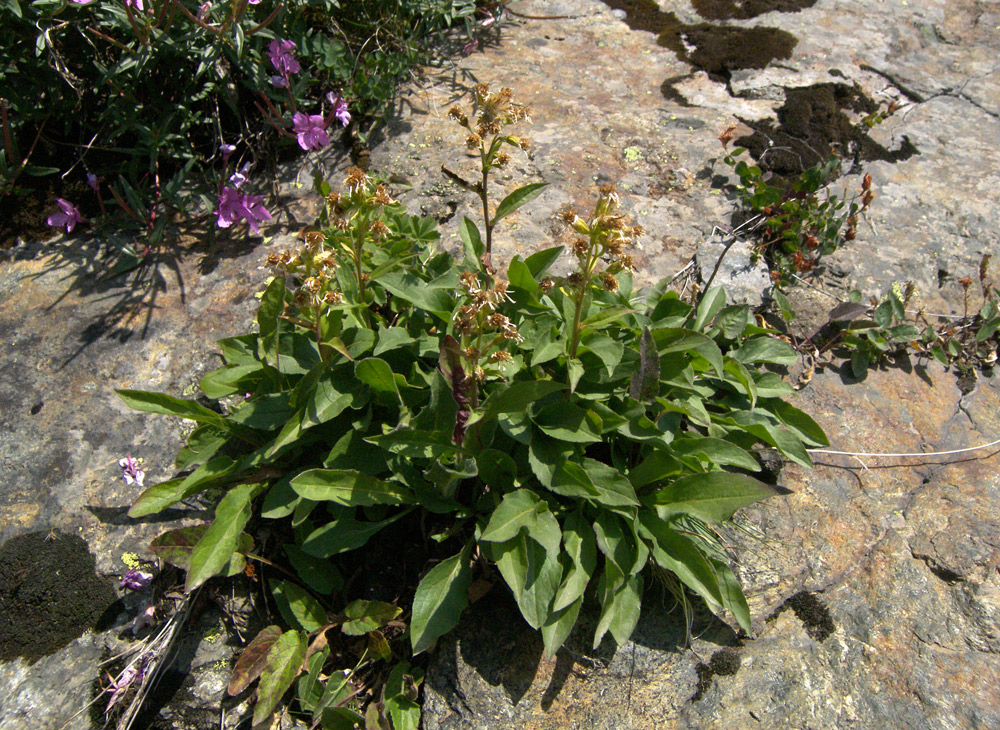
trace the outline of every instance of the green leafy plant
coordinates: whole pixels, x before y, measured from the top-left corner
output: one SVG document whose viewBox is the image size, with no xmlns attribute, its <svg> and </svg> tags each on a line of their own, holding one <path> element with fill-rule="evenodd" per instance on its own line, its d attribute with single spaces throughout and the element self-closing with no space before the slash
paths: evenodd
<svg viewBox="0 0 1000 730">
<path fill-rule="evenodd" d="M 663 285 L 634 293 L 628 252 L 641 230 L 627 221 L 614 188 L 602 188 L 592 215 L 564 217 L 578 237 L 570 246 L 576 270 L 564 278 L 549 274 L 563 246 L 512 259 L 501 277 L 474 222 L 463 220 L 464 262 L 435 250 L 433 224 L 408 215 L 378 180 L 354 168 L 339 194 L 320 184 L 327 201 L 321 229 L 306 233 L 302 248 L 269 257 L 275 273 L 261 299 L 257 332 L 219 341 L 225 364 L 199 382 L 205 396 L 229 404 L 223 413 L 162 393 L 118 391 L 132 408 L 187 418 L 197 423 L 175 464 L 183 475 L 147 488 L 129 511 L 133 518 L 149 515 L 210 489 L 223 491 L 212 524 L 184 536 L 188 591 L 253 559 L 251 534 L 262 520 L 284 527 L 284 555 L 269 558 L 298 580 L 273 580 L 268 584 L 289 629 L 268 626 L 243 653 L 229 689 L 238 692 L 260 677 L 255 722 L 265 718 L 294 683 L 299 710 L 324 727 L 416 726 L 419 673 L 409 662 L 458 625 L 474 582 L 504 583 L 551 656 L 567 640 L 587 600 L 600 612 L 592 643 L 627 641 L 638 620 L 643 589 L 652 574 L 687 604 L 690 593 L 749 633 L 752 619 L 719 528 L 739 509 L 775 493 L 758 478 L 757 448 L 771 446 L 792 461 L 809 466 L 808 446 L 827 444 L 824 434 L 811 418 L 782 399 L 792 390 L 773 370 L 796 361 L 796 351 L 755 322 L 746 306 L 727 306 L 723 289 L 711 289 L 693 306 Z M 351 600 L 340 575 L 372 540 L 408 535 L 406 524 L 415 524 L 425 565 L 420 577 L 394 603 Z M 537 187 L 509 194 L 492 215 L 482 184 L 486 230 L 529 199 Z M 476 89 L 479 111 L 510 93 Z M 496 162 L 495 140 L 481 149 L 485 173 Z"/>
<path fill-rule="evenodd" d="M 855 237 L 859 215 L 867 209 L 873 199 L 870 174 L 864 176 L 860 193 L 836 195 L 828 187 L 841 169 L 841 159 L 833 155 L 824 162 L 806 170 L 789 183 L 772 182 L 770 176 L 758 165 L 739 158 L 747 151 L 742 148 L 735 148 L 723 158 L 738 177 L 737 198 L 746 218 L 760 217 L 754 244 L 756 252 L 767 262 L 776 285 L 787 286 L 795 276 L 814 269 L 822 257 L 830 254 Z"/>
<path fill-rule="evenodd" d="M 476 0 L 318 0 L 201 2 L 197 0 L 16 0 L 0 4 L 0 103 L 3 141 L 0 145 L 0 195 L 31 192 L 26 176 L 62 174 L 66 184 L 87 182 L 95 191 L 102 216 L 106 206 L 144 228 L 153 245 L 160 241 L 171 214 L 186 216 L 215 210 L 222 186 L 216 178 L 232 153 L 238 167 L 268 167 L 304 138 L 292 128 L 298 113 L 318 128 L 325 94 L 333 89 L 349 102 L 356 119 L 351 133 L 362 135 L 392 100 L 397 83 L 429 55 L 430 37 L 456 24 L 473 24 Z M 273 43 L 288 43 L 297 55 L 293 74 L 275 67 Z"/>
</svg>

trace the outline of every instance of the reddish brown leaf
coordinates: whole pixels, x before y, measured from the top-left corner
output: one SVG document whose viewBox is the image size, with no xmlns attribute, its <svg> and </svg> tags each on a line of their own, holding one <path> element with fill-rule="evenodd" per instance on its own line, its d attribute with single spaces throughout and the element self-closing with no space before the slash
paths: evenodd
<svg viewBox="0 0 1000 730">
<path fill-rule="evenodd" d="M 229 696 L 236 696 L 260 676 L 266 665 L 266 659 L 269 651 L 282 634 L 281 629 L 275 625 L 270 625 L 263 629 L 258 634 L 244 650 L 240 656 L 233 670 L 228 688 Z"/>
</svg>

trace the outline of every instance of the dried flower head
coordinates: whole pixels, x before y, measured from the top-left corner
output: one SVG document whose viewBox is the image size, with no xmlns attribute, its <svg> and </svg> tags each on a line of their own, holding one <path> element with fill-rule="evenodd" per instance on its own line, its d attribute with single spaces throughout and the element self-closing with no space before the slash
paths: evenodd
<svg viewBox="0 0 1000 730">
<path fill-rule="evenodd" d="M 362 187 L 366 186 L 371 180 L 364 171 L 358 167 L 352 167 L 348 169 L 345 184 L 353 193 Z"/>
<path fill-rule="evenodd" d="M 610 292 L 617 292 L 619 288 L 618 280 L 612 274 L 607 272 L 600 273 L 600 279 L 602 286 Z"/>
<path fill-rule="evenodd" d="M 385 206 L 394 204 L 397 202 L 390 195 L 388 187 L 383 184 L 380 184 L 376 186 L 374 195 L 372 196 L 371 201 L 374 205 Z"/>
</svg>

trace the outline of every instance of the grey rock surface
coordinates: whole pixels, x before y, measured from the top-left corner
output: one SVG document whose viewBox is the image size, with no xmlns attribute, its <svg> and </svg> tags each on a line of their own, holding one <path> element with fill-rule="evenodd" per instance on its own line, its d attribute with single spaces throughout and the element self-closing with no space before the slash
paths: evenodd
<svg viewBox="0 0 1000 730">
<path fill-rule="evenodd" d="M 769 270 L 762 258 L 755 259 L 752 243 L 738 238 L 733 239 L 707 241 L 698 248 L 695 254 L 695 261 L 703 288 L 710 286 L 724 286 L 729 304 L 746 304 L 752 307 L 760 307 L 769 298 L 772 282 Z"/>
<path fill-rule="evenodd" d="M 441 220 L 444 246 L 459 249 L 456 225 L 464 214 L 477 219 L 477 200 L 441 171 L 442 165 L 469 181 L 475 168 L 447 111 L 453 103 L 469 109 L 474 82 L 513 86 L 516 99 L 531 104 L 533 123 L 518 129 L 533 145 L 499 176 L 495 199 L 527 182 L 550 182 L 543 193 L 498 226 L 494 262 L 565 241 L 559 211 L 592 207 L 598 184 L 617 182 L 628 213 L 648 231 L 636 261 L 644 284 L 682 270 L 716 225 L 732 224 L 732 182 L 716 135 L 736 123 L 739 136 L 803 137 L 845 122 L 860 162 L 836 187 L 857 187 L 862 172 L 871 172 L 877 198 L 855 241 L 829 258 L 818 284 L 829 293 L 799 292 L 797 308 L 823 313 L 852 287 L 876 296 L 893 280 L 913 280 L 928 311 L 951 311 L 962 302 L 958 278 L 973 274 L 982 254 L 996 250 L 1000 217 L 1000 4 L 974 0 L 866 3 L 856 0 L 761 4 L 779 9 L 751 18 L 734 11 L 736 3 L 569 0 L 522 0 L 495 44 L 428 73 L 400 97 L 400 110 L 371 153 L 373 168 L 410 180 L 399 200 Z M 679 612 L 651 588 L 638 632 L 627 645 L 590 651 L 586 624 L 551 661 L 498 588 L 437 649 L 424 690 L 426 728 L 915 728 L 1000 728 L 1000 487 L 993 450 L 949 457 L 891 459 L 818 455 L 814 471 L 786 466 L 779 482 L 791 492 L 747 511 L 747 521 L 764 539 L 733 533 L 755 624 L 754 638 L 739 639 L 727 626 L 698 614 L 689 648 Z M 249 327 L 264 277 L 260 261 L 315 218 L 319 203 L 300 186 L 316 166 L 335 182 L 348 166 L 344 158 L 308 158 L 282 177 L 285 209 L 268 240 L 216 237 L 201 229 L 179 234 L 180 259 L 159 258 L 142 281 L 103 279 L 99 255 L 114 242 L 87 238 L 19 246 L 0 263 L 0 404 L 0 539 L 57 528 L 85 539 L 103 575 L 121 574 L 123 552 L 139 552 L 165 528 L 208 517 L 197 503 L 150 521 L 129 521 L 124 513 L 137 492 L 120 481 L 116 460 L 128 453 L 143 458 L 150 483 L 166 477 L 184 432 L 179 422 L 129 412 L 113 395 L 113 388 L 158 389 L 190 396 L 199 377 L 216 365 L 213 342 Z M 1000 382 L 987 376 L 964 396 L 952 373 L 919 363 L 871 373 L 864 382 L 827 370 L 796 397 L 842 451 L 919 453 L 967 448 L 996 440 Z M 0 664 L 0 728 L 57 727 L 93 697 L 97 663 L 110 638 L 87 634 L 30 667 L 20 659 Z M 223 653 L 198 633 L 185 650 L 177 702 L 160 714 L 166 727 L 218 727 Z M 838 93 L 863 104 L 899 102 L 903 108 L 880 126 L 861 130 L 863 111 L 828 104 Z M 88 728 L 82 715 L 66 727 Z M 74 681 L 52 685 L 60 672 Z"/>
</svg>

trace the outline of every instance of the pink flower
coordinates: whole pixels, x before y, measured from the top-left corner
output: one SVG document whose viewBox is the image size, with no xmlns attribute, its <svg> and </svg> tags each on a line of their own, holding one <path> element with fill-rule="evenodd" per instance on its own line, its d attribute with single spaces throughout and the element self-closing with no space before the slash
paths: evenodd
<svg viewBox="0 0 1000 730">
<path fill-rule="evenodd" d="M 234 188 L 226 186 L 219 196 L 217 225 L 221 228 L 227 228 L 239 221 L 245 219 L 254 233 L 259 233 L 258 222 L 265 220 L 271 220 L 271 216 L 261 203 L 263 196 L 255 196 L 241 193 Z"/>
<path fill-rule="evenodd" d="M 199 8 L 197 15 L 198 20 L 204 21 L 206 17 L 208 17 L 212 7 L 212 3 L 209 1 L 205 1 Z"/>
<path fill-rule="evenodd" d="M 146 11 L 142 0 L 125 0 L 125 4 L 132 7 L 141 12 Z M 152 10 L 152 8 L 149 9 Z"/>
<path fill-rule="evenodd" d="M 329 91 L 326 97 L 332 107 L 331 114 L 335 118 L 345 127 L 351 122 L 351 116 L 349 112 L 347 102 L 343 99 L 339 93 L 335 95 Z"/>
<path fill-rule="evenodd" d="M 75 204 L 60 198 L 56 200 L 61 211 L 46 218 L 47 225 L 55 227 L 65 227 L 67 233 L 71 233 L 77 224 L 85 221 Z"/>
<path fill-rule="evenodd" d="M 274 39 L 268 46 L 269 57 L 272 64 L 283 76 L 299 72 L 301 68 L 299 63 L 294 56 L 296 45 L 293 41 L 287 40 L 280 40 Z"/>
<path fill-rule="evenodd" d="M 300 147 L 305 150 L 320 149 L 331 143 L 325 130 L 327 123 L 322 115 L 307 115 L 297 111 L 293 116 L 293 130 L 296 134 Z"/>
<path fill-rule="evenodd" d="M 135 484 L 142 488 L 145 474 L 140 467 L 140 462 L 130 455 L 118 461 L 123 471 L 122 477 L 128 486 Z"/>
<path fill-rule="evenodd" d="M 289 82 L 287 76 L 273 75 L 275 76 L 271 76 L 271 84 L 277 88 L 286 88 L 289 86 Z"/>
</svg>

